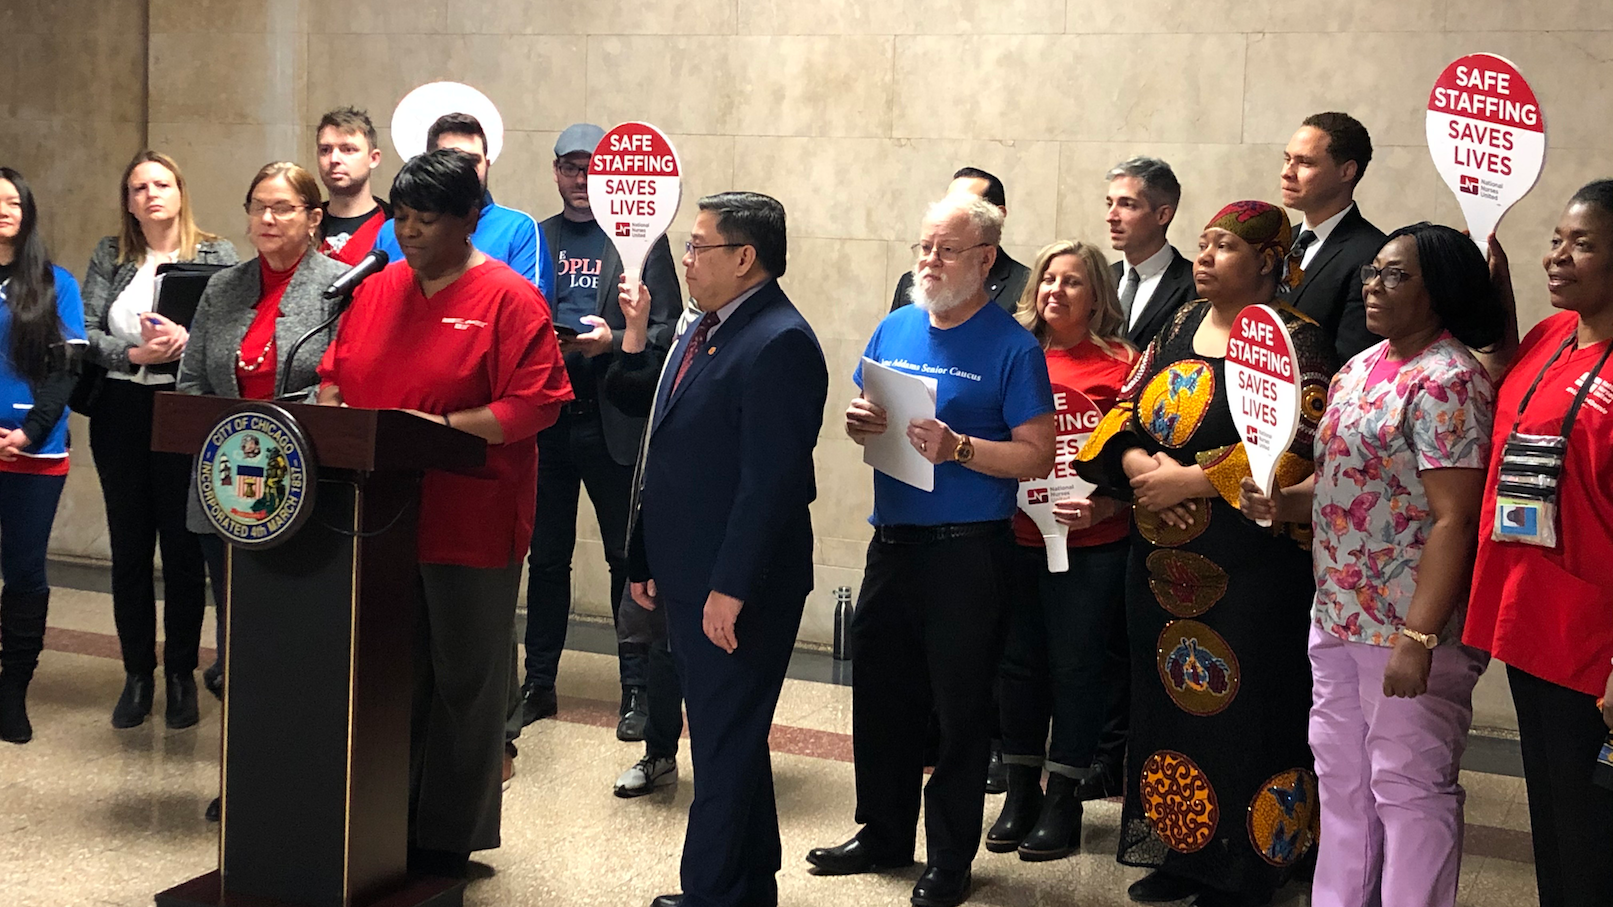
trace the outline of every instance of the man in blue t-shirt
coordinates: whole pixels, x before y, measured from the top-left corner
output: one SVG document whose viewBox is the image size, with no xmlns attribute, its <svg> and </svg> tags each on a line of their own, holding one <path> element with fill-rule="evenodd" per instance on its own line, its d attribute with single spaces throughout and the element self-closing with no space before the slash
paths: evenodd
<svg viewBox="0 0 1613 907">
<path fill-rule="evenodd" d="M 480 122 L 472 115 L 461 113 L 450 113 L 439 118 L 428 130 L 427 149 L 455 148 L 477 158 L 477 170 L 483 186 L 484 195 L 477 227 L 472 236 L 473 245 L 488 256 L 503 262 L 536 285 L 553 311 L 556 279 L 554 263 L 535 220 L 527 213 L 498 205 L 487 188 L 490 166 L 487 137 Z M 392 261 L 401 260 L 401 250 L 396 239 L 394 222 L 389 220 L 381 226 L 374 248 L 386 251 Z"/>
<path fill-rule="evenodd" d="M 859 396 L 846 413 L 846 431 L 858 444 L 886 431 L 899 431 L 934 467 L 934 489 L 928 493 L 881 473 L 875 473 L 874 534 L 852 627 L 854 752 L 859 833 L 840 846 L 814 849 L 807 857 L 820 874 L 849 874 L 911 864 L 915 844 L 926 727 L 933 704 L 941 729 L 939 755 L 924 794 L 928 866 L 912 892 L 915 903 L 958 904 L 967 896 L 981 829 L 993 701 L 991 691 L 1004 644 L 1018 476 L 1048 474 L 1054 460 L 1054 403 L 1043 354 L 1033 336 L 991 300 L 983 287 L 1001 237 L 1002 215 L 996 207 L 974 196 L 957 193 L 930 206 L 915 251 L 913 305 L 894 310 L 876 329 L 864 357 L 897 370 L 936 379 L 938 418 L 888 426 L 884 410 Z"/>
</svg>

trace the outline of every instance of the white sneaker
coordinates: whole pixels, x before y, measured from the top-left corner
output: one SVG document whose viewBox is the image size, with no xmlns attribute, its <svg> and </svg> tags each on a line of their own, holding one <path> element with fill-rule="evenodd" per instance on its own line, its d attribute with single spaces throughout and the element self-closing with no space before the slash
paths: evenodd
<svg viewBox="0 0 1613 907">
<path fill-rule="evenodd" d="M 638 797 L 651 793 L 659 787 L 676 785 L 678 780 L 677 762 L 674 756 L 661 758 L 646 756 L 619 776 L 615 783 L 614 792 L 617 797 L 627 798 Z"/>
</svg>

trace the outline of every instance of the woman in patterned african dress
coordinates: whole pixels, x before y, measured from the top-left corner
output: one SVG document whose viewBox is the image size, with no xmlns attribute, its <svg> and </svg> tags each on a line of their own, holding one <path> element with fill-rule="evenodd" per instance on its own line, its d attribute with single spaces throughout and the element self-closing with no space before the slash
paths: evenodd
<svg viewBox="0 0 1613 907">
<path fill-rule="evenodd" d="M 1290 227 L 1284 211 L 1261 201 L 1243 201 L 1225 207 L 1204 229 L 1193 269 L 1202 300 L 1185 306 L 1149 347 L 1122 391 L 1122 401 L 1102 422 L 1081 452 L 1083 476 L 1136 501 L 1126 595 L 1133 675 L 1132 733 L 1118 860 L 1154 869 L 1127 892 L 1135 902 L 1164 902 L 1196 896 L 1199 907 L 1247 907 L 1266 903 L 1315 840 L 1317 794 L 1306 734 L 1311 685 L 1306 649 L 1309 604 L 1314 593 L 1306 527 L 1288 523 L 1263 529 L 1237 509 L 1241 479 L 1250 473 L 1228 401 L 1224 361 L 1232 324 L 1246 305 L 1273 304 L 1290 244 Z M 1309 476 L 1315 428 L 1336 363 L 1331 346 L 1316 323 L 1285 307 L 1278 309 L 1294 341 L 1303 391 L 1298 435 L 1277 466 L 1281 488 Z"/>
</svg>

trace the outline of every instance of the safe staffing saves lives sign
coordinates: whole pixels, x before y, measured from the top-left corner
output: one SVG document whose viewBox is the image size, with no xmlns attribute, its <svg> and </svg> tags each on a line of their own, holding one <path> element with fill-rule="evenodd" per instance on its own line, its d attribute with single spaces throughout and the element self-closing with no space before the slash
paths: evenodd
<svg viewBox="0 0 1613 907">
<path fill-rule="evenodd" d="M 616 126 L 604 135 L 591 156 L 587 180 L 589 199 L 594 216 L 616 248 L 622 260 L 625 275 L 641 280 L 643 265 L 653 245 L 664 235 L 675 217 L 681 198 L 681 161 L 666 135 L 647 123 L 631 122 Z"/>
<path fill-rule="evenodd" d="M 1473 240 L 1483 249 L 1505 212 L 1532 189 L 1543 167 L 1546 144 L 1544 119 L 1534 91 L 1510 61 L 1495 54 L 1481 53 L 1464 56 L 1445 67 L 1429 96 L 1426 120 L 1427 143 L 1438 172 L 1457 197 Z"/>
<path fill-rule="evenodd" d="M 1292 444 L 1298 429 L 1301 402 L 1297 360 L 1291 336 L 1277 313 L 1266 305 L 1244 307 L 1234 323 L 1228 343 L 1225 361 L 1229 408 L 1241 437 L 1253 478 L 1265 495 L 1271 492 L 1279 456 Z"/>
</svg>

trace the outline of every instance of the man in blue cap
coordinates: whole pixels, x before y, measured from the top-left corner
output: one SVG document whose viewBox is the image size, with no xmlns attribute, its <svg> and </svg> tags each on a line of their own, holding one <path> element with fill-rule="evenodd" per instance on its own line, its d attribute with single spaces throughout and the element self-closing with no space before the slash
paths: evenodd
<svg viewBox="0 0 1613 907">
<path fill-rule="evenodd" d="M 612 613 L 618 610 L 626 580 L 625 549 L 631 481 L 645 420 L 618 410 L 598 391 L 606 371 L 620 351 L 626 323 L 617 298 L 622 265 L 606 233 L 595 220 L 588 196 L 587 173 L 591 155 L 605 133 L 599 126 L 582 122 L 564 129 L 556 143 L 553 170 L 562 205 L 562 211 L 539 224 L 544 243 L 551 252 L 556 279 L 551 308 L 576 399 L 564 405 L 556 423 L 538 435 L 539 463 L 536 522 L 531 546 L 527 607 L 525 679 L 522 685 L 521 724 L 527 724 L 556 713 L 554 685 L 571 607 L 570 576 L 580 489 L 585 485 L 597 517 L 610 576 Z M 618 738 L 628 741 L 643 740 L 647 721 L 648 645 L 637 634 L 623 633 L 618 622 L 618 652 L 622 694 Z M 683 301 L 669 244 L 663 236 L 650 253 L 643 278 L 653 298 L 648 340 L 665 351 Z"/>
</svg>

